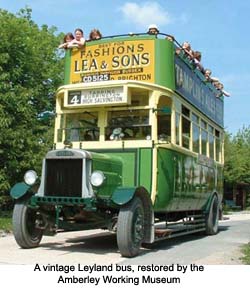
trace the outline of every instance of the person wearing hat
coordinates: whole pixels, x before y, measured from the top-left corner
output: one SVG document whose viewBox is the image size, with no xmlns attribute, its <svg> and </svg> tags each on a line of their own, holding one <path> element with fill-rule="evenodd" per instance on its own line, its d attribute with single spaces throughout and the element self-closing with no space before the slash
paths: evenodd
<svg viewBox="0 0 250 288">
<path fill-rule="evenodd" d="M 148 32 L 147 33 L 151 35 L 157 35 L 159 32 L 158 28 L 156 24 L 150 24 L 148 27 Z"/>
</svg>

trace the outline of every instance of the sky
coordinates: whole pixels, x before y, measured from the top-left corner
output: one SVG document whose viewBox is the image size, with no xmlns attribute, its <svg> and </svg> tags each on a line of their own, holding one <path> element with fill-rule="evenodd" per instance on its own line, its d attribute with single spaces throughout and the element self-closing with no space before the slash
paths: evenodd
<svg viewBox="0 0 250 288">
<path fill-rule="evenodd" d="M 32 8 L 32 20 L 39 25 L 45 24 L 57 27 L 58 32 L 72 32 L 76 28 L 81 26 L 87 39 L 91 29 L 96 28 L 100 29 L 103 36 L 125 34 L 131 32 L 146 32 L 149 24 L 156 24 L 161 32 L 174 35 L 179 43 L 186 41 L 190 42 L 193 50 L 201 51 L 203 66 L 212 70 L 212 76 L 219 78 L 224 85 L 224 89 L 231 94 L 231 97 L 225 97 L 225 119 L 224 124 L 226 131 L 235 135 L 241 128 L 250 126 L 250 59 L 249 55 L 250 41 L 249 33 L 250 19 L 249 15 L 250 5 L 250 0 L 181 0 L 133 1 L 107 0 L 103 1 L 91 0 L 62 0 L 58 1 L 44 0 L 0 0 L 0 8 L 16 14 L 22 8 L 26 6 Z"/>
</svg>

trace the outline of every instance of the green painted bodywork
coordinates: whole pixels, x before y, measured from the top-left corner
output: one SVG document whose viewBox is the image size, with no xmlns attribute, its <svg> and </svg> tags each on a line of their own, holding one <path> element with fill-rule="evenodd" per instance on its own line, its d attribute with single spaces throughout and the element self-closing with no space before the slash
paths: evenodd
<svg viewBox="0 0 250 288">
<path fill-rule="evenodd" d="M 158 153 L 158 174 L 157 185 L 158 189 L 154 210 L 158 212 L 169 211 L 181 211 L 200 210 L 205 208 L 209 200 L 214 193 L 218 194 L 220 200 L 222 197 L 222 169 L 218 167 L 214 164 L 213 166 L 206 166 L 198 163 L 198 157 L 189 156 L 169 149 L 159 148 Z M 215 180 L 216 176 L 216 172 L 218 176 L 217 185 Z"/>
<path fill-rule="evenodd" d="M 152 176 L 152 148 L 137 148 L 139 149 L 113 150 L 95 150 L 96 153 L 91 152 L 93 157 L 93 170 L 101 170 L 107 176 L 106 180 L 102 186 L 96 189 L 96 192 L 99 199 L 111 199 L 114 204 L 119 205 L 123 205 L 130 201 L 133 197 L 137 187 L 144 187 L 150 194 L 152 182 L 151 178 Z M 104 158 L 112 160 L 103 162 Z M 99 155 L 102 155 L 100 158 Z"/>
<path fill-rule="evenodd" d="M 221 201 L 222 195 L 222 167 L 214 165 L 206 166 L 199 163 L 197 157 L 191 156 L 169 149 L 159 147 L 157 155 L 157 190 L 154 208 L 154 212 L 165 212 L 199 210 L 206 210 L 213 194 L 216 193 Z M 118 149 L 91 151 L 92 161 L 92 171 L 99 170 L 103 172 L 106 178 L 102 186 L 94 189 L 98 200 L 73 197 L 58 197 L 43 197 L 33 196 L 31 201 L 32 205 L 43 204 L 45 203 L 55 205 L 59 204 L 64 205 L 72 204 L 79 205 L 85 205 L 86 210 L 94 210 L 98 201 L 103 201 L 101 205 L 108 206 L 124 205 L 132 199 L 138 187 L 142 187 L 151 194 L 153 173 L 152 168 L 152 148 L 139 148 L 135 149 L 127 149 L 122 150 Z M 31 187 L 24 183 L 17 183 L 11 190 L 11 195 L 13 199 L 18 199 L 27 194 Z M 217 173 L 217 185 L 214 177 Z"/>
<path fill-rule="evenodd" d="M 197 157 L 187 155 L 170 149 L 162 148 L 158 148 L 157 161 L 158 165 L 157 172 L 157 187 L 156 200 L 154 204 L 154 208 L 155 212 L 201 210 L 205 209 L 213 194 L 217 193 L 220 199 L 222 198 L 222 169 L 216 165 L 206 166 L 199 163 Z M 137 187 L 144 187 L 150 194 L 152 187 L 152 148 L 137 148 L 139 149 L 117 150 L 99 150 L 100 153 L 117 157 L 121 160 L 122 164 L 121 181 L 118 186 L 105 185 L 97 190 L 100 197 L 108 197 L 112 194 L 112 199 L 116 204 L 121 205 L 127 203 L 133 195 Z M 218 176 L 217 186 L 215 182 L 216 172 Z M 97 169 L 98 163 L 95 164 Z"/>
<path fill-rule="evenodd" d="M 122 182 L 122 162 L 119 158 L 112 155 L 105 154 L 101 153 L 93 153 L 92 151 L 92 171 L 98 170 L 103 172 L 105 179 L 104 183 L 100 187 L 96 188 L 97 196 L 101 198 L 110 198 L 112 194 L 116 189 L 117 187 L 121 186 Z"/>
<path fill-rule="evenodd" d="M 143 149 L 139 149 L 139 157 L 138 161 L 139 161 L 138 165 L 139 169 L 139 174 L 138 172 L 139 177 L 138 182 L 138 186 L 142 186 L 143 187 L 148 191 L 150 192 L 152 188 L 152 149 L 145 148 Z"/>
<path fill-rule="evenodd" d="M 101 153 L 112 156 L 116 157 L 120 157 L 118 158 L 121 159 L 123 169 L 122 174 L 122 185 L 131 186 L 129 187 L 134 186 L 137 184 L 136 173 L 137 170 L 135 164 L 137 161 L 136 159 L 137 155 L 136 150 L 129 149 L 124 151 L 118 150 L 114 150 L 110 149 L 112 150 L 97 150 Z"/>
<path fill-rule="evenodd" d="M 16 200 L 19 199 L 28 193 L 31 187 L 32 186 L 30 186 L 23 182 L 19 183 L 18 183 L 13 186 L 10 192 L 11 197 Z"/>
<path fill-rule="evenodd" d="M 108 155 L 119 158 L 122 164 L 122 173 L 120 179 L 119 185 L 123 187 L 131 187 L 129 188 L 138 187 L 143 187 L 150 193 L 151 189 L 152 175 L 152 148 L 136 148 L 138 149 L 116 150 L 98 150 L 99 153 Z M 110 194 L 109 189 L 108 187 L 106 188 L 98 188 L 98 195 L 102 196 Z M 96 162 L 95 166 L 97 170 L 100 170 L 99 166 L 97 166 L 99 162 Z M 105 193 L 101 191 L 107 189 Z"/>
<path fill-rule="evenodd" d="M 174 54 L 175 52 L 173 43 L 164 39 L 155 39 L 155 84 L 157 84 L 168 88 L 174 90 L 175 88 L 175 79 Z"/>
<path fill-rule="evenodd" d="M 67 49 L 65 53 L 64 74 L 64 85 L 69 84 L 70 80 L 70 74 L 71 58 L 71 50 L 69 49 Z"/>
</svg>

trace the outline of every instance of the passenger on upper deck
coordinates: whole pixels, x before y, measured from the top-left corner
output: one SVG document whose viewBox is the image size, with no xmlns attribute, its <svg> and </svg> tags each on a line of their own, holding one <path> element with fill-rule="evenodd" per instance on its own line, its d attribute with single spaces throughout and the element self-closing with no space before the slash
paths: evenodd
<svg viewBox="0 0 250 288">
<path fill-rule="evenodd" d="M 205 69 L 204 74 L 206 81 L 207 82 L 213 82 L 211 83 L 218 81 L 219 81 L 219 79 L 211 76 L 212 72 L 210 69 Z"/>
<path fill-rule="evenodd" d="M 205 69 L 204 74 L 205 78 L 207 82 L 211 82 L 211 77 L 212 71 L 209 69 Z"/>
<path fill-rule="evenodd" d="M 159 32 L 158 28 L 156 24 L 150 24 L 148 27 L 148 32 L 147 33 L 151 35 L 156 35 L 156 37 Z"/>
<path fill-rule="evenodd" d="M 214 83 L 213 83 L 215 87 L 219 92 L 216 96 L 217 97 L 219 97 L 224 95 L 228 97 L 230 96 L 230 94 L 224 90 L 223 91 L 224 85 L 218 81 L 214 81 Z"/>
<path fill-rule="evenodd" d="M 80 48 L 84 46 L 86 41 L 84 37 L 83 30 L 79 28 L 76 28 L 74 34 L 75 32 L 75 39 L 74 39 L 68 44 L 68 48 L 76 47 Z"/>
<path fill-rule="evenodd" d="M 101 32 L 97 29 L 92 29 L 89 35 L 89 37 L 88 41 L 98 40 L 102 38 L 102 36 Z"/>
<path fill-rule="evenodd" d="M 230 97 L 230 93 L 228 93 L 228 92 L 224 90 L 224 86 L 221 82 L 220 84 L 220 88 L 222 92 L 223 95 L 227 97 Z"/>
<path fill-rule="evenodd" d="M 194 51 L 193 54 L 193 62 L 196 68 L 202 72 L 204 75 L 205 71 L 205 70 L 201 63 L 201 52 L 197 51 Z"/>
<path fill-rule="evenodd" d="M 59 47 L 60 49 L 62 48 L 66 49 L 68 48 L 68 44 L 74 39 L 74 35 L 70 32 L 69 32 L 66 34 L 65 35 L 63 39 L 63 43 L 59 45 L 58 49 Z"/>
<path fill-rule="evenodd" d="M 174 42 L 175 38 L 173 37 L 175 36 L 169 35 L 168 36 L 167 35 L 165 39 L 170 41 L 173 42 Z"/>
<path fill-rule="evenodd" d="M 183 41 L 182 48 L 182 49 L 189 59 L 192 60 L 194 56 L 193 55 L 193 49 L 192 51 L 191 46 L 189 42 L 185 41 L 184 43 Z"/>
<path fill-rule="evenodd" d="M 205 80 L 202 81 L 205 82 L 209 82 L 219 91 L 216 93 L 216 97 L 220 97 L 223 95 L 228 97 L 231 95 L 223 89 L 224 87 L 222 83 L 220 83 L 219 79 L 211 76 L 212 73 L 210 69 L 204 69 L 201 63 L 201 52 L 197 51 L 192 51 L 191 46 L 188 42 L 183 42 L 182 46 L 176 48 L 176 54 L 181 56 L 185 56 L 189 59 L 191 64 L 192 64 L 199 70 L 204 74 Z"/>
<path fill-rule="evenodd" d="M 191 48 L 191 46 L 189 42 L 185 41 L 182 45 L 180 49 L 179 47 L 177 48 L 176 49 L 176 54 L 179 55 L 182 53 L 184 53 L 184 57 L 185 55 L 189 60 L 193 60 L 194 56 L 193 57 L 193 52 Z"/>
</svg>

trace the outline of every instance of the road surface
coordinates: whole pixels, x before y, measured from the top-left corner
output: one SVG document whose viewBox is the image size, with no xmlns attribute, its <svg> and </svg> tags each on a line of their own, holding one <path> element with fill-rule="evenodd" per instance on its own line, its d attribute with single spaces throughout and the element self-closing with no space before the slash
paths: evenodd
<svg viewBox="0 0 250 288">
<path fill-rule="evenodd" d="M 241 256 L 240 247 L 244 244 L 250 242 L 250 213 L 234 213 L 233 215 L 225 216 L 225 220 L 220 221 L 220 229 L 218 234 L 214 236 L 190 235 L 174 239 L 167 240 L 153 244 L 150 248 L 142 248 L 142 254 L 132 259 L 128 259 L 121 257 L 117 248 L 116 239 L 115 235 L 101 230 L 96 230 L 80 232 L 62 233 L 52 237 L 43 237 L 42 241 L 39 247 L 34 249 L 19 249 L 12 234 L 0 238 L 0 264 L 36 264 L 34 263 L 49 264 L 57 263 L 64 264 L 92 264 L 96 263 L 104 265 L 112 263 L 129 264 L 191 264 L 191 263 L 204 265 L 209 264 L 241 264 L 240 258 Z"/>
</svg>

